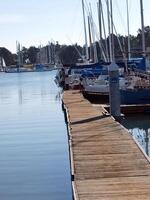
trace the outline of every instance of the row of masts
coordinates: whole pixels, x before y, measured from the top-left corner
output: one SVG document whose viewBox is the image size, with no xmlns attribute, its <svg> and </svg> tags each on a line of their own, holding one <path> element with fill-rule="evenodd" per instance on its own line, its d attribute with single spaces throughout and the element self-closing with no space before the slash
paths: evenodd
<svg viewBox="0 0 150 200">
<path fill-rule="evenodd" d="M 47 63 L 42 63 L 42 47 L 40 44 L 39 49 L 39 54 L 38 58 L 39 56 L 38 62 L 41 64 L 53 64 L 55 63 L 54 59 L 55 61 L 55 46 L 52 42 L 48 42 L 48 45 L 46 46 L 47 48 L 47 52 L 43 53 L 46 55 L 47 59 Z M 23 67 L 24 61 L 22 50 L 23 48 L 21 44 L 19 43 L 21 42 L 16 41 L 16 52 L 17 56 L 16 60 L 17 66 L 19 69 L 22 65 Z"/>
<path fill-rule="evenodd" d="M 104 17 L 102 4 L 102 0 L 98 0 L 97 6 L 98 10 L 99 31 L 99 45 L 101 50 L 101 54 L 104 60 L 108 62 L 112 62 L 115 61 L 115 57 L 114 40 L 114 31 L 116 34 L 116 30 L 114 25 L 113 14 L 113 1 L 111 0 L 105 0 L 107 9 L 107 17 L 109 45 L 108 47 L 107 42 L 105 26 Z M 95 40 L 94 35 L 94 25 L 91 6 L 89 6 L 88 21 L 89 33 L 89 37 L 90 49 L 92 45 L 92 39 L 93 37 L 94 53 L 94 62 L 97 62 L 98 60 L 97 56 Z M 91 49 L 89 55 L 88 44 L 88 40 L 86 24 L 85 9 L 85 5 L 84 0 L 82 0 L 83 20 L 84 29 L 85 45 L 85 61 L 87 62 L 90 60 L 91 56 Z M 143 0 L 140 0 L 141 21 L 142 39 L 142 53 L 144 57 L 146 53 L 145 44 L 144 24 L 143 4 Z M 131 53 L 130 34 L 130 29 L 129 10 L 129 5 L 128 0 L 126 0 L 127 18 L 128 41 L 128 58 L 130 61 L 131 57 Z M 102 41 L 102 26 L 103 28 L 105 43 L 105 47 L 103 46 Z M 118 41 L 122 52 L 124 52 L 122 47 L 120 41 Z M 122 56 L 125 57 L 125 54 Z"/>
<path fill-rule="evenodd" d="M 37 58 L 39 64 L 47 64 L 52 65 L 50 64 L 55 64 L 55 43 L 53 40 L 52 42 L 48 42 L 48 45 L 44 47 L 41 45 L 37 48 L 39 48 L 38 56 L 38 60 Z"/>
</svg>

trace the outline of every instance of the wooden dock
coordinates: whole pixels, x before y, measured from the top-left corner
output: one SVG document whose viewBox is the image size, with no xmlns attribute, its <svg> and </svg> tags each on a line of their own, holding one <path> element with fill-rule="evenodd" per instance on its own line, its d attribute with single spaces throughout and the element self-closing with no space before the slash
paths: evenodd
<svg viewBox="0 0 150 200">
<path fill-rule="evenodd" d="M 77 200 L 150 200 L 150 160 L 136 142 L 130 135 L 127 130 L 123 127 L 111 117 L 103 114 L 103 107 L 95 107 L 82 97 L 84 96 L 77 91 L 65 91 L 63 97 L 63 104 L 66 111 L 68 123 L 68 130 L 69 139 L 72 182 L 74 199 Z"/>
</svg>

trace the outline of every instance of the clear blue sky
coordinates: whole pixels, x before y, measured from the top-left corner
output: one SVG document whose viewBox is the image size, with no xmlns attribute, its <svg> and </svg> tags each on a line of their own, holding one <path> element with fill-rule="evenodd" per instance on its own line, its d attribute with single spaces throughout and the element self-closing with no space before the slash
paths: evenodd
<svg viewBox="0 0 150 200">
<path fill-rule="evenodd" d="M 84 40 L 83 28 L 82 15 L 81 0 L 0 0 L 1 4 L 0 6 L 1 10 L 0 15 L 0 46 L 3 46 L 14 52 L 15 52 L 15 45 L 17 40 L 24 46 L 28 47 L 32 45 L 37 46 L 41 44 L 44 45 L 52 39 L 62 44 L 76 43 L 83 44 Z M 118 33 L 127 34 L 126 21 L 126 15 L 125 0 L 114 0 L 114 22 Z M 139 4 L 140 0 L 129 0 L 130 10 L 130 24 L 131 34 L 136 34 L 137 29 L 140 27 L 140 11 Z M 150 5 L 149 0 L 143 0 L 144 7 L 144 11 L 145 25 L 150 25 L 149 16 Z M 96 25 L 97 23 L 97 9 L 96 4 L 97 0 L 91 0 L 92 9 Z M 105 0 L 102 0 L 104 5 L 105 5 Z M 89 2 L 90 0 L 85 0 Z M 105 7 L 104 10 L 105 13 Z"/>
</svg>

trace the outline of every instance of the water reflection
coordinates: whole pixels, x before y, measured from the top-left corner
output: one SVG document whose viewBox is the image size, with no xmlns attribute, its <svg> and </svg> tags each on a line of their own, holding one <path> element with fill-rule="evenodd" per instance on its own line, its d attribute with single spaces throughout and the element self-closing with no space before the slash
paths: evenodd
<svg viewBox="0 0 150 200">
<path fill-rule="evenodd" d="M 63 89 L 60 88 L 60 89 L 56 95 L 55 98 L 55 100 L 61 102 L 62 98 L 61 100 L 62 97 Z"/>
<path fill-rule="evenodd" d="M 23 100 L 22 102 L 23 98 L 23 95 L 22 90 L 23 89 L 19 88 L 18 93 L 19 100 L 19 104 L 22 104 Z"/>
<path fill-rule="evenodd" d="M 132 135 L 138 142 L 145 151 L 147 155 L 150 155 L 150 146 L 149 142 L 150 134 L 150 115 L 146 115 L 142 114 L 144 115 L 134 115 L 126 116 L 122 123 L 129 131 Z"/>
</svg>

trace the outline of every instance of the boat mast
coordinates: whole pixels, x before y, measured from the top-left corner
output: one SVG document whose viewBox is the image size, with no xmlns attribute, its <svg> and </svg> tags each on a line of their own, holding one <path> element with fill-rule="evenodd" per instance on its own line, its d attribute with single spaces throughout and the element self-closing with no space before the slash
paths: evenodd
<svg viewBox="0 0 150 200">
<path fill-rule="evenodd" d="M 90 16 L 88 16 L 88 23 L 89 35 L 90 49 L 90 54 L 89 59 L 93 60 L 92 51 L 92 42 L 91 29 Z"/>
<path fill-rule="evenodd" d="M 131 51 L 130 38 L 130 30 L 129 17 L 129 7 L 128 0 L 126 0 L 127 14 L 127 22 L 128 36 L 128 60 L 132 59 L 131 58 Z"/>
<path fill-rule="evenodd" d="M 52 61 L 51 56 L 51 44 L 52 43 L 48 42 L 48 59 L 49 67 L 52 63 L 52 62 L 51 59 Z"/>
<path fill-rule="evenodd" d="M 88 61 L 89 57 L 88 47 L 87 40 L 87 35 L 86 28 L 85 15 L 84 2 L 84 0 L 82 0 L 82 4 L 83 16 L 84 29 L 85 39 L 85 43 L 86 55 L 86 59 L 85 57 L 86 61 Z"/>
<path fill-rule="evenodd" d="M 97 3 L 98 13 L 98 17 L 99 27 L 100 41 L 102 47 L 102 7 L 101 0 L 99 0 Z M 101 52 L 101 57 L 100 57 L 102 60 L 102 54 Z"/>
<path fill-rule="evenodd" d="M 41 64 L 41 45 L 40 43 L 39 50 L 39 64 Z"/>
<path fill-rule="evenodd" d="M 108 47 L 106 34 L 105 23 L 103 10 L 102 1 L 101 3 L 101 9 L 102 19 L 103 31 L 105 40 L 105 44 L 106 56 L 106 60 L 108 63 L 109 59 L 109 56 Z"/>
<path fill-rule="evenodd" d="M 93 19 L 92 11 L 91 4 L 89 4 L 90 11 L 89 15 L 90 15 L 91 22 L 91 26 L 92 36 L 93 42 L 94 56 L 94 62 L 98 62 L 97 51 L 96 41 L 95 36 L 94 24 Z"/>
<path fill-rule="evenodd" d="M 145 56 L 146 51 L 145 46 L 145 40 L 144 27 L 144 21 L 143 8 L 143 0 L 140 0 L 140 4 L 141 14 L 141 22 L 142 36 L 142 51 L 144 58 Z"/>
<path fill-rule="evenodd" d="M 104 59 L 105 62 L 108 62 L 109 55 L 108 51 L 107 40 L 105 28 L 105 25 L 103 13 L 102 3 L 101 0 L 98 1 L 100 2 L 97 2 L 98 15 L 99 29 L 99 39 L 100 37 L 99 41 L 99 45 L 101 50 L 101 57 L 99 58 Z M 105 45 L 103 45 L 102 33 L 102 29 L 103 31 L 105 40 L 103 41 L 105 41 Z"/>
<path fill-rule="evenodd" d="M 102 5 L 101 0 L 99 0 L 98 4 L 97 2 L 98 12 L 98 16 L 99 26 L 100 40 L 102 39 Z"/>
<path fill-rule="evenodd" d="M 21 60 L 20 53 L 20 44 L 17 40 L 16 42 L 16 45 L 17 57 L 18 71 L 19 73 L 20 71 Z"/>
<path fill-rule="evenodd" d="M 112 50 L 111 39 L 111 35 L 110 22 L 110 13 L 109 4 L 109 0 L 106 0 L 107 8 L 107 15 L 108 23 L 108 27 L 109 41 L 109 61 L 112 62 Z"/>
<path fill-rule="evenodd" d="M 53 57 L 54 61 L 53 64 L 57 63 L 56 62 L 56 51 L 55 47 L 56 47 L 55 41 L 53 41 Z"/>
<path fill-rule="evenodd" d="M 111 38 L 112 52 L 112 61 L 116 60 L 115 59 L 114 52 L 114 30 L 113 17 L 113 9 L 112 0 L 110 0 L 110 10 L 111 24 Z"/>
</svg>

